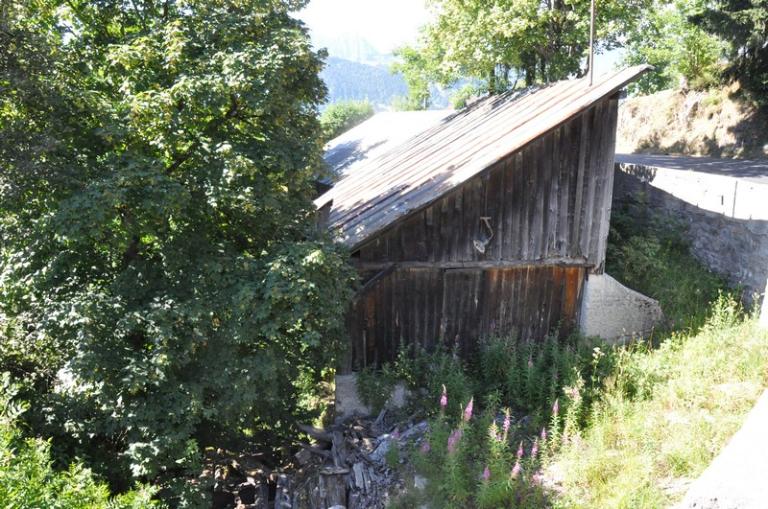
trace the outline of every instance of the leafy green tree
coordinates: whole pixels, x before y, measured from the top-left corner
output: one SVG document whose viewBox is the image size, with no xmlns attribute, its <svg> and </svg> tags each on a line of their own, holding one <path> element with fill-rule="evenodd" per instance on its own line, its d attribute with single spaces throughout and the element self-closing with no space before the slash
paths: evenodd
<svg viewBox="0 0 768 509">
<path fill-rule="evenodd" d="M 585 73 L 589 40 L 589 0 L 445 0 L 431 0 L 437 19 L 424 28 L 418 47 L 401 51 L 406 72 L 427 77 L 445 85 L 464 77 L 480 79 L 486 92 L 497 93 L 514 87 L 521 82 L 531 86 Z M 622 36 L 635 24 L 648 0 L 604 0 L 598 2 L 596 23 L 597 51 L 610 49 L 620 44 Z M 421 60 L 409 56 L 414 52 L 420 54 Z"/>
<path fill-rule="evenodd" d="M 111 500 L 108 486 L 95 480 L 91 471 L 76 462 L 63 472 L 53 469 L 49 443 L 38 438 L 23 438 L 17 422 L 27 407 L 15 400 L 19 388 L 12 384 L 9 373 L 1 373 L 0 378 L 0 500 L 5 508 L 88 509 L 143 509 L 160 506 L 151 500 L 153 490 L 145 488 L 129 492 Z"/>
<path fill-rule="evenodd" d="M 12 325 L 16 343 L 31 345 L 3 364 L 32 357 L 53 389 L 36 400 L 34 414 L 93 467 L 109 474 L 115 487 L 124 489 L 133 479 L 153 482 L 194 498 L 194 490 L 179 483 L 185 473 L 196 470 L 201 447 L 228 444 L 247 435 L 290 433 L 294 421 L 311 417 L 302 397 L 332 365 L 343 343 L 342 317 L 350 291 L 351 274 L 341 253 L 317 235 L 311 201 L 312 177 L 320 161 L 318 106 L 326 93 L 318 75 L 322 61 L 311 48 L 305 27 L 290 14 L 307 3 L 299 0 L 35 0 L 4 2 L 0 8 L 0 302 L 0 320 Z"/>
<path fill-rule="evenodd" d="M 408 95 L 404 97 L 397 97 L 393 102 L 394 109 L 398 111 L 404 111 L 425 110 L 429 108 L 431 100 L 430 84 L 438 79 L 437 70 L 434 66 L 434 59 L 428 58 L 425 52 L 407 46 L 398 49 L 393 53 L 400 59 L 391 66 L 392 73 L 398 73 L 402 75 L 408 88 Z"/>
<path fill-rule="evenodd" d="M 753 94 L 758 101 L 768 105 L 768 2 L 764 0 L 716 0 L 706 4 L 706 9 L 692 18 L 693 22 L 708 32 L 728 42 L 729 63 L 725 72 L 725 77 L 740 81 L 745 90 Z"/>
<path fill-rule="evenodd" d="M 331 104 L 321 113 L 320 120 L 324 140 L 330 140 L 340 135 L 373 116 L 375 112 L 372 104 L 367 101 L 345 101 Z"/>
<path fill-rule="evenodd" d="M 678 86 L 683 80 L 690 88 L 701 89 L 716 84 L 720 74 L 720 60 L 725 49 L 724 41 L 706 32 L 692 23 L 689 18 L 701 12 L 705 4 L 700 0 L 654 0 L 652 7 L 644 12 L 643 17 L 635 29 L 628 33 L 624 63 L 630 65 L 649 63 L 655 67 L 654 73 L 645 73 L 637 82 L 630 85 L 630 92 L 647 94 Z"/>
</svg>

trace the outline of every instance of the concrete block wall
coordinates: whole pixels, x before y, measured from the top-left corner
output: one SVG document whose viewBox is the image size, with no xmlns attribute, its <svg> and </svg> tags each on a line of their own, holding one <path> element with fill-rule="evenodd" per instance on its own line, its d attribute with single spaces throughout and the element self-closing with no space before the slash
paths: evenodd
<svg viewBox="0 0 768 509">
<path fill-rule="evenodd" d="M 751 303 L 755 294 L 760 298 L 765 293 L 768 276 L 768 185 L 726 176 L 618 163 L 616 167 L 614 183 L 614 209 L 630 198 L 645 200 L 649 208 L 684 222 L 688 228 L 687 235 L 691 245 L 693 255 L 711 270 L 724 276 L 731 284 L 743 286 L 745 302 Z"/>
</svg>

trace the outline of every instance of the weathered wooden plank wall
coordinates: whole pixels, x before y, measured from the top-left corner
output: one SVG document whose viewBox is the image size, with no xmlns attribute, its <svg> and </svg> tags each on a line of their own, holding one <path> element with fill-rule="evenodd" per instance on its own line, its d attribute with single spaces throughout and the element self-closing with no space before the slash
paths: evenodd
<svg viewBox="0 0 768 509">
<path fill-rule="evenodd" d="M 401 346 L 415 344 L 431 352 L 439 345 L 457 349 L 462 356 L 471 356 L 476 350 L 479 338 L 495 334 L 516 334 L 522 342 L 541 339 L 558 327 L 564 333 L 571 331 L 577 316 L 585 268 L 558 266 L 525 266 L 508 268 L 470 269 L 403 268 L 395 270 L 375 283 L 355 301 L 348 319 L 348 326 L 354 340 L 344 371 L 357 370 L 370 365 L 378 366 L 395 358 Z"/>
<path fill-rule="evenodd" d="M 347 322 L 352 346 L 343 370 L 353 370 L 394 360 L 401 345 L 417 344 L 430 351 L 439 345 L 457 348 L 462 355 L 471 356 L 481 338 L 493 334 L 517 334 L 521 342 L 542 339 L 555 328 L 569 334 L 578 319 L 581 291 L 587 272 L 602 272 L 610 216 L 616 119 L 618 99 L 615 95 L 598 103 L 579 116 L 554 129 L 422 209 L 412 213 L 362 246 L 353 256 L 364 284 L 350 311 Z M 490 234 L 481 217 L 487 217 L 493 233 L 483 252 L 476 249 L 473 241 L 485 242 Z"/>
<path fill-rule="evenodd" d="M 603 266 L 613 171 L 613 152 L 617 106 L 616 99 L 606 99 L 576 118 L 549 132 L 422 210 L 415 212 L 359 248 L 360 267 L 371 268 L 394 262 L 538 261 L 546 260 L 576 262 L 599 269 Z M 473 241 L 486 239 L 489 233 L 480 217 L 489 217 L 493 235 L 484 254 L 474 248 Z"/>
</svg>

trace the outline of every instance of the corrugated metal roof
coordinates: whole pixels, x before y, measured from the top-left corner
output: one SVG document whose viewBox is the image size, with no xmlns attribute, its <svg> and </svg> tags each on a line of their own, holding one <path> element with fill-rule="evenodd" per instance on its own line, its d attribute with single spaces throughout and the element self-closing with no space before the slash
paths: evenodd
<svg viewBox="0 0 768 509">
<path fill-rule="evenodd" d="M 319 210 L 330 205 L 327 224 L 339 241 L 353 248 L 401 218 L 423 207 L 541 135 L 580 113 L 595 103 L 619 90 L 652 67 L 642 65 L 600 76 L 590 87 L 587 78 L 562 81 L 540 88 L 514 91 L 484 99 L 442 120 L 439 124 L 359 167 L 330 190 L 314 201 Z"/>
<path fill-rule="evenodd" d="M 380 156 L 418 134 L 433 126 L 454 112 L 453 110 L 429 110 L 423 111 L 385 112 L 378 113 L 361 124 L 345 132 L 327 143 L 325 147 L 324 159 L 336 181 L 360 168 L 368 161 Z"/>
</svg>

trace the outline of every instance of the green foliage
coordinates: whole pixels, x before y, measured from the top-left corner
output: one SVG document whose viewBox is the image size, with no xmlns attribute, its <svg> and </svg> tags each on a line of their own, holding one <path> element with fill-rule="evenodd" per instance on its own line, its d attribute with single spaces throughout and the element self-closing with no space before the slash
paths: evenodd
<svg viewBox="0 0 768 509">
<path fill-rule="evenodd" d="M 0 364 L 37 389 L 30 424 L 43 424 L 62 453 L 79 454 L 121 490 L 137 479 L 169 487 L 188 498 L 202 499 L 178 480 L 197 469 L 201 448 L 244 439 L 242 429 L 258 429 L 285 437 L 296 418 L 307 419 L 301 392 L 314 389 L 326 368 L 332 366 L 343 342 L 342 316 L 352 279 L 343 254 L 317 235 L 313 222 L 312 177 L 319 160 L 317 107 L 325 92 L 317 74 L 323 64 L 312 49 L 304 26 L 289 14 L 306 3 L 292 0 L 122 2 L 118 0 L 6 2 L 0 10 L 0 168 L 0 321 L 11 337 L 0 349 Z"/>
<path fill-rule="evenodd" d="M 473 99 L 483 94 L 480 89 L 475 85 L 467 84 L 455 92 L 450 99 L 451 104 L 454 109 L 460 109 L 465 107 Z"/>
<path fill-rule="evenodd" d="M 724 280 L 701 265 L 690 253 L 688 244 L 685 238 L 685 227 L 674 219 L 653 214 L 642 200 L 626 202 L 621 208 L 612 211 L 611 226 L 606 261 L 606 271 L 627 286 L 658 300 L 673 329 L 696 329 L 704 323 L 708 316 L 710 306 L 727 287 Z"/>
<path fill-rule="evenodd" d="M 430 105 L 430 83 L 434 81 L 437 70 L 433 68 L 431 60 L 422 52 L 408 46 L 397 49 L 393 54 L 400 59 L 391 66 L 392 73 L 401 73 L 405 79 L 408 90 L 408 96 L 396 98 L 393 102 L 393 106 L 396 111 L 403 111 L 426 110 Z"/>
<path fill-rule="evenodd" d="M 617 348 L 614 372 L 604 381 L 600 402 L 594 407 L 587 424 L 550 459 L 562 474 L 562 495 L 557 507 L 570 508 L 611 507 L 655 508 L 672 506 L 684 493 L 670 490 L 674 480 L 697 478 L 739 426 L 768 380 L 768 334 L 758 329 L 755 320 L 745 318 L 737 302 L 725 295 L 714 302 L 708 320 L 696 334 L 676 333 L 664 340 L 658 348 L 631 346 Z"/>
<path fill-rule="evenodd" d="M 647 73 L 629 87 L 632 93 L 648 94 L 678 86 L 683 79 L 692 89 L 702 89 L 717 84 L 721 70 L 720 59 L 724 53 L 725 43 L 718 37 L 707 33 L 690 21 L 690 17 L 702 11 L 704 4 L 701 0 L 654 0 L 653 4 L 643 12 L 643 16 L 636 28 L 628 34 L 624 63 L 628 65 L 647 63 L 655 67 L 654 72 Z"/>
<path fill-rule="evenodd" d="M 141 509 L 160 506 L 151 500 L 154 491 L 147 488 L 132 491 L 111 499 L 108 487 L 95 479 L 91 471 L 74 462 L 67 470 L 59 471 L 53 468 L 49 443 L 40 439 L 23 437 L 18 426 L 18 421 L 27 406 L 16 401 L 19 388 L 11 384 L 9 372 L 0 375 L 0 500 L 7 509 L 39 508 L 62 509 Z"/>
<path fill-rule="evenodd" d="M 320 122 L 324 140 L 329 140 L 333 139 L 366 120 L 374 115 L 374 109 L 371 103 L 367 101 L 346 101 L 332 104 L 327 107 L 320 116 Z"/>
<path fill-rule="evenodd" d="M 385 365 L 380 371 L 376 371 L 371 367 L 367 367 L 358 374 L 357 381 L 357 390 L 362 402 L 371 409 L 372 413 L 378 413 L 385 405 L 389 399 L 395 386 L 397 379 L 392 369 L 389 365 Z"/>
<path fill-rule="evenodd" d="M 758 102 L 764 105 L 768 104 L 768 4 L 763 0 L 719 0 L 705 4 L 707 8 L 692 17 L 694 23 L 716 37 L 722 38 L 727 43 L 729 62 L 725 72 L 726 77 L 737 80 Z"/>
<path fill-rule="evenodd" d="M 432 0 L 432 5 L 436 15 L 434 21 L 425 27 L 418 46 L 400 50 L 401 65 L 414 97 L 424 94 L 426 81 L 447 85 L 462 77 L 474 78 L 480 81 L 483 92 L 497 93 L 516 87 L 521 79 L 527 86 L 549 82 L 584 73 L 589 40 L 589 18 L 590 2 L 586 0 L 543 2 L 532 0 Z M 623 35 L 632 28 L 649 2 L 645 0 L 620 1 L 608 0 L 599 4 L 596 26 L 597 51 L 611 49 L 620 44 Z"/>
</svg>

